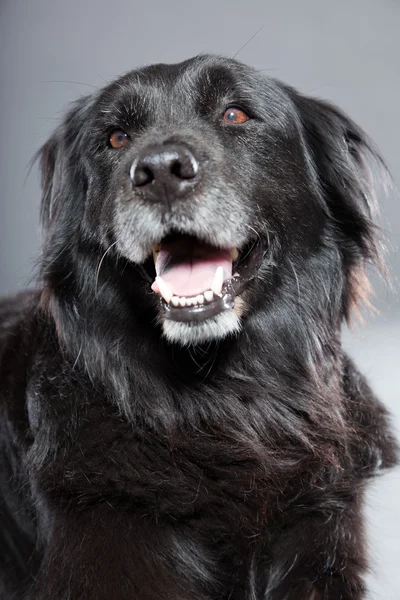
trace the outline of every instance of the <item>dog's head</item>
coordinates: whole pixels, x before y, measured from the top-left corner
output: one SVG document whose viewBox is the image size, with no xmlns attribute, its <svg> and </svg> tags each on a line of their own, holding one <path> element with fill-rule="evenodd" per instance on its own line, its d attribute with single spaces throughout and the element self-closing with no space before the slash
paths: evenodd
<svg viewBox="0 0 400 600">
<path fill-rule="evenodd" d="M 65 294 L 69 285 L 79 297 L 85 292 L 92 307 L 111 281 L 131 300 L 133 313 L 140 306 L 169 340 L 186 346 L 238 333 L 246 319 L 288 302 L 295 312 L 310 311 L 337 326 L 363 291 L 360 277 L 365 261 L 376 256 L 377 248 L 371 217 L 375 206 L 366 161 L 374 153 L 364 133 L 334 106 L 303 96 L 287 86 L 233 60 L 210 56 L 200 56 L 176 65 L 156 65 L 130 72 L 99 92 L 78 101 L 42 151 L 43 197 L 42 213 L 46 237 L 44 253 L 44 275 L 48 285 Z"/>
</svg>

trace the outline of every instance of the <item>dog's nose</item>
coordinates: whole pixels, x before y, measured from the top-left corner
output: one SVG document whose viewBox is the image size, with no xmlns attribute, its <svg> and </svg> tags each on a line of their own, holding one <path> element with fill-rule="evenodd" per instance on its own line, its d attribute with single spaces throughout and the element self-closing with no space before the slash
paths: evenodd
<svg viewBox="0 0 400 600">
<path fill-rule="evenodd" d="M 130 176 L 132 184 L 135 188 L 140 188 L 148 195 L 150 199 L 162 201 L 164 195 L 181 195 L 194 185 L 197 181 L 199 169 L 199 164 L 191 151 L 184 145 L 170 144 L 159 147 L 148 148 L 141 152 L 136 158 L 132 164 L 130 171 Z"/>
</svg>

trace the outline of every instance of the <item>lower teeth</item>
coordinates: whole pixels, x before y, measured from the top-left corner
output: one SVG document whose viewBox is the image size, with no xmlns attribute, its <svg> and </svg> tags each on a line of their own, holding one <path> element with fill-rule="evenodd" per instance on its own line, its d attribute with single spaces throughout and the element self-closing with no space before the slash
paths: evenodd
<svg viewBox="0 0 400 600">
<path fill-rule="evenodd" d="M 188 298 L 173 297 L 179 301 L 176 306 L 176 300 L 171 299 L 171 303 L 165 303 L 165 318 L 173 321 L 188 322 L 200 322 L 204 320 L 217 315 L 226 310 L 232 310 L 234 306 L 234 293 L 228 283 L 228 286 L 221 295 L 214 296 L 211 302 L 206 301 L 201 304 L 189 301 L 197 299 L 196 297 Z M 181 307 L 186 307 L 190 310 L 181 310 Z M 180 303 L 181 300 L 185 302 L 184 305 Z M 194 310 L 189 309 L 194 306 Z"/>
<path fill-rule="evenodd" d="M 179 307 L 192 306 L 203 305 L 205 301 L 210 303 L 214 298 L 214 294 L 211 290 L 207 290 L 204 294 L 200 294 L 196 296 L 188 297 L 183 297 L 173 296 L 170 301 L 166 303 L 178 308 Z"/>
</svg>

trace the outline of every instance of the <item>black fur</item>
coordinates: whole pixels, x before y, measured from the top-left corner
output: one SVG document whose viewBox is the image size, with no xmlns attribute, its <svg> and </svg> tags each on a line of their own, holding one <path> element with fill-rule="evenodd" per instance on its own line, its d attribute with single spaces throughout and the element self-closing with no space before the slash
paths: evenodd
<svg viewBox="0 0 400 600">
<path fill-rule="evenodd" d="M 367 563 L 361 507 L 367 479 L 397 462 L 397 446 L 388 428 L 387 413 L 341 348 L 340 327 L 366 290 L 365 264 L 379 259 L 379 244 L 372 220 L 376 208 L 367 164 L 370 158 L 381 161 L 363 132 L 338 109 L 297 92 L 232 60 L 204 55 L 177 65 L 157 65 L 129 73 L 103 90 L 78 101 L 41 152 L 44 242 L 39 290 L 2 301 L 0 306 L 1 496 L 1 598 L 39 600 L 262 600 L 359 600 L 366 597 L 363 576 Z M 241 332 L 202 344 L 170 343 L 163 338 L 159 300 L 135 257 L 144 252 L 154 229 L 188 231 L 218 243 L 218 236 L 257 237 L 267 248 L 260 271 L 245 290 Z M 202 184 L 193 196 L 179 204 L 170 198 L 149 209 L 131 189 L 128 169 L 140 147 L 166 138 L 182 141 L 191 147 L 202 165 Z M 221 121 L 226 106 L 239 105 L 253 118 L 236 128 Z M 106 138 L 116 126 L 129 133 L 129 144 L 121 150 L 110 149 Z M 127 227 L 121 233 L 116 223 L 126 218 Z"/>
</svg>

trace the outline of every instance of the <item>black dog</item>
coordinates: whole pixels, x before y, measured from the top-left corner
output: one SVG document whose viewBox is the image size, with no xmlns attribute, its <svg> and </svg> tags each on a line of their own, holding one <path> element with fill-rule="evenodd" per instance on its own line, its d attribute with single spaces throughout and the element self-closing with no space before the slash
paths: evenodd
<svg viewBox="0 0 400 600">
<path fill-rule="evenodd" d="M 78 101 L 41 152 L 43 191 L 42 216 L 45 237 L 39 290 L 1 303 L 1 491 L 3 500 L 1 521 L 2 599 L 59 600 L 352 600 L 364 598 L 365 545 L 361 508 L 366 480 L 397 461 L 397 446 L 388 428 L 387 413 L 341 348 L 340 327 L 366 292 L 365 263 L 379 261 L 379 243 L 372 220 L 375 204 L 367 163 L 370 157 L 381 162 L 364 133 L 335 107 L 308 97 L 235 61 L 203 55 L 177 65 L 157 65 L 131 72 L 99 92 Z"/>
</svg>

